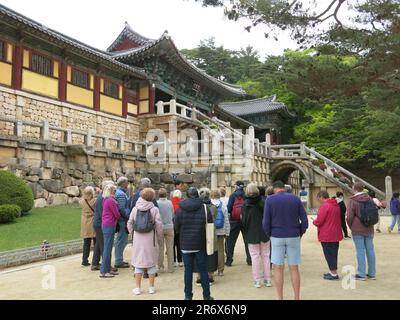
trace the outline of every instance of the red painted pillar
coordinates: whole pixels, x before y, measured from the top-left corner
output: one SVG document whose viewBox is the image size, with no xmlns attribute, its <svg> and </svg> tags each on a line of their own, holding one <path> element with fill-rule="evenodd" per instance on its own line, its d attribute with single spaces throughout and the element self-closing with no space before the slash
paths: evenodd
<svg viewBox="0 0 400 320">
<path fill-rule="evenodd" d="M 127 118 L 128 110 L 128 96 L 127 91 L 125 87 L 123 87 L 122 100 L 122 116 L 125 118 Z"/>
<path fill-rule="evenodd" d="M 12 75 L 12 84 L 13 88 L 17 90 L 21 90 L 22 84 L 22 69 L 23 51 L 22 46 L 18 45 L 15 45 L 14 49 L 14 53 Z"/>
<path fill-rule="evenodd" d="M 66 101 L 67 80 L 67 65 L 65 61 L 61 61 L 59 65 L 59 100 L 62 101 Z"/>
<path fill-rule="evenodd" d="M 94 77 L 94 110 L 96 111 L 100 111 L 100 77 L 96 75 Z"/>
<path fill-rule="evenodd" d="M 155 112 L 155 85 L 153 84 L 151 84 L 149 88 L 149 94 L 150 92 L 149 101 L 149 112 L 150 114 L 154 114 Z"/>
</svg>

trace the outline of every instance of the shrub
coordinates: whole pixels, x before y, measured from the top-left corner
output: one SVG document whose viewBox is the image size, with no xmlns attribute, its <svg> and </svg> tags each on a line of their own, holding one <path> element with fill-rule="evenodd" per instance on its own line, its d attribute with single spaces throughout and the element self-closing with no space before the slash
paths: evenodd
<svg viewBox="0 0 400 320">
<path fill-rule="evenodd" d="M 0 171 L 0 205 L 11 204 L 19 206 L 23 214 L 24 213 L 29 212 L 33 208 L 34 202 L 33 192 L 29 186 L 25 182 L 22 178 L 16 176 L 12 173 L 7 171 Z"/>
<path fill-rule="evenodd" d="M 17 205 L 0 205 L 0 224 L 3 223 L 7 223 L 15 221 L 15 220 L 21 216 L 21 210 L 19 206 Z"/>
</svg>

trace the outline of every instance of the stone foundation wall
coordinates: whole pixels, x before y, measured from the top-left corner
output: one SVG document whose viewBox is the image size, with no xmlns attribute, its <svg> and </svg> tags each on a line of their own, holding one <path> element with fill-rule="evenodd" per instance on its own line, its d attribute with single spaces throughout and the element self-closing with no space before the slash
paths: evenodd
<svg viewBox="0 0 400 320">
<path fill-rule="evenodd" d="M 111 115 L 101 112 L 97 112 L 91 109 L 69 104 L 27 93 L 0 87 L 0 115 L 6 117 L 20 120 L 37 122 L 48 121 L 50 126 L 61 128 L 84 131 L 93 130 L 93 134 L 106 135 L 112 137 L 122 137 L 127 140 L 139 140 L 139 123 L 136 118 L 130 117 L 126 119 Z M 14 124 L 0 122 L 0 135 L 13 135 L 14 129 Z M 28 138 L 40 138 L 40 129 L 35 127 L 27 127 L 23 134 Z M 62 132 L 50 131 L 50 140 L 58 140 L 63 139 Z M 72 139 L 72 143 L 77 144 L 82 143 L 82 136 L 73 135 Z"/>
</svg>

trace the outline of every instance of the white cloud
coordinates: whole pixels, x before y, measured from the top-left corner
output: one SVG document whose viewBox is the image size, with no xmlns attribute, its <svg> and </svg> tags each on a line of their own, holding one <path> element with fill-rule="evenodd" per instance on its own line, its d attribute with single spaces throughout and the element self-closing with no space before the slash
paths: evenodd
<svg viewBox="0 0 400 320">
<path fill-rule="evenodd" d="M 215 37 L 216 43 L 230 49 L 237 49 L 250 45 L 257 49 L 263 57 L 268 54 L 280 54 L 287 48 L 296 48 L 295 43 L 286 35 L 281 35 L 279 43 L 271 39 L 265 39 L 261 26 L 249 33 L 243 29 L 247 23 L 230 21 L 224 16 L 222 8 L 205 8 L 191 0 L 96 0 L 72 0 L 66 1 L 44 0 L 2 0 L 2 4 L 39 22 L 46 26 L 100 49 L 106 49 L 118 35 L 124 26 L 126 20 L 134 29 L 146 37 L 157 38 L 167 29 L 170 35 L 180 49 L 196 47 L 202 39 Z"/>
</svg>

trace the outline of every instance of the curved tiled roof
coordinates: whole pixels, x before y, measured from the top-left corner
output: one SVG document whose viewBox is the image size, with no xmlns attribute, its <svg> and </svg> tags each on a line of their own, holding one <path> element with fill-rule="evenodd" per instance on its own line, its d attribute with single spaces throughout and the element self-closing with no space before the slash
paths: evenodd
<svg viewBox="0 0 400 320">
<path fill-rule="evenodd" d="M 270 96 L 251 100 L 235 102 L 228 102 L 220 103 L 219 107 L 228 112 L 238 116 L 243 116 L 256 114 L 263 113 L 279 112 L 284 112 L 287 116 L 294 117 L 295 115 L 288 110 L 287 106 L 283 103 L 276 101 L 276 96 Z"/>
<path fill-rule="evenodd" d="M 118 37 L 117 38 L 110 46 L 107 50 L 109 52 L 115 49 L 121 41 L 125 38 L 127 38 L 131 40 L 141 46 L 144 45 L 153 40 L 145 37 L 133 30 L 130 25 L 126 22 L 125 23 L 125 27 Z"/>
<path fill-rule="evenodd" d="M 144 70 L 140 68 L 130 66 L 119 62 L 112 58 L 109 53 L 103 51 L 90 46 L 45 26 L 0 4 L 0 17 L 4 15 L 4 18 L 12 20 L 15 25 L 27 28 L 32 35 L 47 38 L 79 51 L 80 53 L 93 58 L 96 58 L 102 62 L 109 65 L 131 73 L 142 78 L 146 78 L 146 74 Z"/>
<path fill-rule="evenodd" d="M 177 59 L 182 68 L 187 70 L 187 72 L 211 82 L 220 88 L 232 95 L 233 94 L 239 96 L 245 96 L 246 93 L 241 86 L 236 85 L 224 82 L 211 76 L 204 71 L 200 69 L 190 62 L 187 59 L 177 48 L 175 44 L 170 37 L 167 32 L 165 32 L 159 39 L 155 40 L 150 40 L 142 46 L 117 52 L 111 53 L 111 54 L 116 60 L 123 61 L 128 58 L 135 57 L 139 57 L 146 54 L 151 51 L 156 49 L 164 45 L 168 46 L 168 52 L 169 54 L 173 53 L 179 59 Z"/>
</svg>

